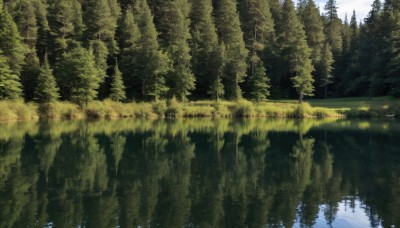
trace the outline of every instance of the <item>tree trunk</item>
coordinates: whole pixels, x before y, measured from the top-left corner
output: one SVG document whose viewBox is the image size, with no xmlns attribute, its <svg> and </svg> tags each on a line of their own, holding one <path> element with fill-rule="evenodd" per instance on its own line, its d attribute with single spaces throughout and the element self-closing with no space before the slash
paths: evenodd
<svg viewBox="0 0 400 228">
<path fill-rule="evenodd" d="M 300 94 L 299 97 L 299 104 L 302 104 L 303 102 L 303 94 Z"/>
<path fill-rule="evenodd" d="M 324 99 L 327 99 L 328 95 L 328 85 L 325 85 L 324 88 Z"/>
</svg>

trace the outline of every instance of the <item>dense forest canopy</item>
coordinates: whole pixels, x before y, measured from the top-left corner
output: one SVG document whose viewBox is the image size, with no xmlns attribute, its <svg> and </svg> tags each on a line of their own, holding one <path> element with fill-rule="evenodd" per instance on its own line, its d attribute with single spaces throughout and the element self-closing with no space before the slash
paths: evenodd
<svg viewBox="0 0 400 228">
<path fill-rule="evenodd" d="M 72 101 L 79 104 L 84 104 L 92 100 L 109 98 L 118 101 L 142 100 L 148 101 L 175 97 L 181 101 L 199 99 L 237 99 L 244 98 L 260 101 L 270 98 L 301 98 L 305 96 L 328 97 L 400 95 L 400 5 L 398 1 L 388 0 L 382 2 L 375 0 L 367 17 L 363 20 L 358 19 L 355 12 L 343 21 L 338 17 L 336 0 L 328 0 L 324 9 L 319 9 L 313 0 L 299 0 L 298 4 L 290 0 L 83 0 L 0 0 L 0 99 L 10 99 L 23 98 L 27 101 L 49 102 L 59 99 Z"/>
</svg>

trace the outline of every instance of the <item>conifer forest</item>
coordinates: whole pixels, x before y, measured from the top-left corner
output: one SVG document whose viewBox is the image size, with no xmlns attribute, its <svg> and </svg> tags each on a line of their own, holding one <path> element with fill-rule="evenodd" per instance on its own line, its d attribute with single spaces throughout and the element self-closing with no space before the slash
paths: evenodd
<svg viewBox="0 0 400 228">
<path fill-rule="evenodd" d="M 20 99 L 42 103 L 60 100 L 70 101 L 80 105 L 95 100 L 110 99 L 116 101 L 154 101 L 175 97 L 178 101 L 219 99 L 236 100 L 243 98 L 256 101 L 271 99 L 301 99 L 305 97 L 328 98 L 367 96 L 400 96 L 400 2 L 396 0 L 374 1 L 366 19 L 358 18 L 355 10 L 344 19 L 338 17 L 336 0 L 327 0 L 325 7 L 318 7 L 314 0 L 230 0 L 0 0 L 0 100 Z"/>
</svg>

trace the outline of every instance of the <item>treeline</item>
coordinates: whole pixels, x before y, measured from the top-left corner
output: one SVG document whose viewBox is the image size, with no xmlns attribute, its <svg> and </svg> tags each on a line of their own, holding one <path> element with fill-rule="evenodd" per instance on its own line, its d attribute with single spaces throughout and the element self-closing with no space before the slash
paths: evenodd
<svg viewBox="0 0 400 228">
<path fill-rule="evenodd" d="M 400 96 L 400 22 L 400 2 L 389 0 L 383 2 L 375 0 L 367 18 L 358 24 L 355 11 L 350 21 L 339 19 L 335 0 L 328 0 L 322 13 L 313 0 L 300 0 L 296 8 L 292 0 L 180 0 L 0 0 L 0 99 L 12 99 L 23 98 L 28 101 L 48 102 L 60 99 L 85 104 L 92 100 L 109 98 L 116 101 L 143 100 L 155 100 L 174 97 L 182 101 L 189 99 L 239 99 L 243 97 L 258 101 L 270 98 L 288 98 L 310 96 L 327 97 L 391 95 Z"/>
</svg>

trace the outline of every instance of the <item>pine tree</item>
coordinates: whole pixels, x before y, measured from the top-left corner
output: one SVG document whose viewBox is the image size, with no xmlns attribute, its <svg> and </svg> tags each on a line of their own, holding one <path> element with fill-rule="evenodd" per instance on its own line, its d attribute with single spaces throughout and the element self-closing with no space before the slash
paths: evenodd
<svg viewBox="0 0 400 228">
<path fill-rule="evenodd" d="M 79 45 L 71 49 L 71 51 L 64 53 L 61 58 L 58 62 L 56 69 L 56 75 L 59 82 L 61 94 L 65 99 L 68 99 L 82 106 L 83 105 L 88 104 L 88 102 L 96 98 L 97 94 L 97 90 L 100 82 L 98 76 L 94 55 L 92 50 L 86 50 Z"/>
<path fill-rule="evenodd" d="M 365 17 L 364 23 L 360 28 L 360 33 L 358 37 L 358 41 L 357 56 L 354 56 L 355 60 L 355 70 L 358 75 L 358 80 L 366 81 L 366 88 L 363 89 L 362 95 L 371 95 L 381 88 L 383 80 L 377 79 L 380 77 L 375 77 L 373 66 L 376 58 L 382 51 L 385 48 L 383 39 L 381 22 L 382 18 L 382 5 L 380 0 L 374 0 L 371 10 L 366 18 Z M 343 87 L 349 86 L 348 81 L 347 80 L 343 82 Z M 351 88 L 360 86 L 354 86 L 354 81 L 350 84 Z M 349 94 L 348 91 L 345 95 Z M 379 76 L 380 74 L 383 72 L 379 72 Z M 352 91 L 355 89 L 351 89 Z"/>
<path fill-rule="evenodd" d="M 308 46 L 306 40 L 306 36 L 302 25 L 298 19 L 296 14 L 292 0 L 285 0 L 283 7 L 282 24 L 286 26 L 282 29 L 283 33 L 280 34 L 279 39 L 280 46 L 282 47 L 282 56 L 286 62 L 289 71 L 285 73 L 284 77 L 290 77 L 295 88 L 299 96 L 299 102 L 301 103 L 304 96 L 313 96 L 314 87 L 313 84 L 314 80 L 311 74 L 314 70 L 311 59 L 311 50 Z"/>
<path fill-rule="evenodd" d="M 83 17 L 85 22 L 86 27 L 85 38 L 91 40 L 95 40 L 105 42 L 108 49 L 110 53 L 116 53 L 118 49 L 118 46 L 116 42 L 115 35 L 116 30 L 117 26 L 117 22 L 120 16 L 120 12 L 121 10 L 116 0 L 87 0 L 83 2 L 83 6 L 85 9 Z"/>
<path fill-rule="evenodd" d="M 342 36 L 342 52 L 345 56 L 346 53 L 348 53 L 350 47 L 351 37 L 350 25 L 348 21 L 348 17 L 346 12 L 344 22 L 342 26 L 341 32 Z"/>
<path fill-rule="evenodd" d="M 321 56 L 321 60 L 320 64 L 321 70 L 321 82 L 320 86 L 325 88 L 324 89 L 324 98 L 327 98 L 328 94 L 328 85 L 332 83 L 333 81 L 332 82 L 333 75 L 332 75 L 334 60 L 330 45 L 326 42 L 322 51 Z"/>
<path fill-rule="evenodd" d="M 7 59 L 2 53 L 0 49 L 0 100 L 7 99 L 17 99 L 21 97 L 22 93 L 22 88 L 21 90 L 22 85 L 20 84 L 18 75 L 10 69 L 10 68 L 7 62 Z"/>
<path fill-rule="evenodd" d="M 392 44 L 391 49 L 392 57 L 388 66 L 389 76 L 387 80 L 387 81 L 390 85 L 390 92 L 393 96 L 398 97 L 400 97 L 400 76 L 399 78 L 400 70 L 400 22 L 398 21 L 394 30 L 391 35 L 391 42 Z M 399 20 L 400 18 L 400 13 L 398 16 Z"/>
<path fill-rule="evenodd" d="M 223 95 L 223 86 L 221 82 L 221 75 L 224 64 L 224 59 L 221 47 L 218 42 L 218 37 L 212 15 L 213 11 L 212 0 L 194 0 L 192 4 L 191 21 L 192 21 L 191 30 L 192 40 L 191 45 L 191 49 L 193 57 L 192 60 L 193 70 L 196 76 L 196 89 L 195 94 L 199 97 L 205 97 L 206 93 L 217 99 Z"/>
<path fill-rule="evenodd" d="M 225 92 L 224 90 L 224 86 L 222 82 L 222 78 L 224 73 L 224 69 L 226 60 L 225 48 L 224 44 L 223 44 L 219 46 L 211 53 L 210 58 L 210 59 L 214 60 L 207 66 L 212 70 L 212 77 L 210 81 L 211 83 L 209 87 L 207 92 L 211 97 L 211 98 L 216 100 L 217 101 L 224 96 Z"/>
<path fill-rule="evenodd" d="M 260 62 L 264 63 L 266 59 L 264 53 L 267 45 L 270 49 L 272 47 L 275 38 L 274 23 L 271 15 L 269 2 L 265 0 L 240 0 L 239 3 L 241 10 L 241 15 L 243 23 L 243 28 L 247 49 L 250 50 L 249 62 L 249 77 L 255 76 L 258 66 Z"/>
<path fill-rule="evenodd" d="M 15 74 L 20 75 L 21 70 L 24 63 L 25 54 L 27 53 L 27 48 L 22 39 L 18 31 L 17 25 L 16 25 L 11 16 L 7 11 L 8 10 L 3 10 L 3 5 L 1 0 L 0 3 L 0 50 L 2 50 L 3 54 L 6 58 L 10 68 Z"/>
<path fill-rule="evenodd" d="M 341 53 L 343 47 L 341 35 L 340 30 L 341 32 L 341 22 L 339 18 L 338 19 L 336 0 L 328 0 L 325 6 L 325 10 L 326 12 L 325 17 L 326 21 L 325 28 L 325 33 L 328 41 L 331 46 L 334 53 L 339 54 Z"/>
<path fill-rule="evenodd" d="M 269 90 L 270 86 L 270 81 L 267 75 L 266 74 L 266 70 L 262 63 L 261 64 L 260 62 L 256 68 L 255 72 L 250 78 L 250 94 L 252 99 L 258 102 L 266 100 L 270 94 Z"/>
<path fill-rule="evenodd" d="M 93 53 L 95 57 L 95 65 L 97 69 L 99 81 L 100 81 L 100 84 L 103 84 L 107 76 L 108 65 L 107 63 L 109 52 L 109 50 L 104 42 L 98 40 L 94 40 L 90 42 L 90 47 L 93 51 Z"/>
<path fill-rule="evenodd" d="M 303 16 L 300 19 L 302 20 L 307 38 L 307 42 L 309 46 L 312 50 L 312 56 L 313 64 L 315 65 L 319 63 L 321 58 L 321 52 L 324 46 L 325 36 L 323 32 L 323 22 L 321 18 L 319 10 L 316 6 L 314 0 L 308 0 L 305 7 Z"/>
<path fill-rule="evenodd" d="M 109 98 L 114 101 L 121 101 L 125 99 L 126 99 L 124 81 L 123 83 L 122 74 L 118 68 L 118 64 L 115 65 L 114 71 L 113 80 L 111 84 L 110 94 Z"/>
<path fill-rule="evenodd" d="M 270 7 L 271 14 L 273 19 L 275 23 L 275 31 L 279 30 L 278 29 L 277 27 L 279 26 L 282 14 L 282 5 L 280 0 L 268 0 Z"/>
<path fill-rule="evenodd" d="M 311 54 L 312 62 L 315 67 L 315 72 L 314 70 L 313 75 L 317 82 L 315 83 L 320 86 L 321 82 L 322 73 L 321 64 L 322 52 L 324 47 L 325 37 L 323 30 L 323 22 L 319 10 L 315 4 L 314 0 L 309 0 L 305 3 L 304 12 L 300 18 L 298 18 L 302 20 L 307 38 L 307 44 L 312 50 Z"/>
<path fill-rule="evenodd" d="M 128 97 L 132 99 L 135 91 L 134 90 L 136 87 L 140 87 L 140 80 L 137 76 L 137 67 L 136 63 L 140 62 L 140 50 L 139 41 L 141 37 L 137 21 L 134 17 L 133 7 L 129 5 L 126 10 L 123 16 L 123 22 L 121 28 L 120 35 L 121 59 L 121 68 L 127 88 Z M 157 38 L 155 36 L 155 43 Z"/>
<path fill-rule="evenodd" d="M 192 72 L 191 65 L 191 59 L 189 43 L 188 42 L 190 38 L 190 32 L 189 28 L 190 22 L 189 16 L 190 6 L 187 0 L 172 0 L 170 1 L 161 1 L 158 6 L 163 12 L 160 16 L 159 20 L 160 20 L 159 24 L 162 25 L 162 29 L 165 33 L 160 37 L 163 45 L 169 56 L 172 62 L 172 69 L 168 76 L 168 82 L 170 89 L 170 96 L 175 96 L 182 101 L 185 101 L 195 87 L 195 77 Z"/>
<path fill-rule="evenodd" d="M 358 39 L 359 32 L 358 29 L 359 29 L 358 26 L 356 12 L 354 9 L 351 19 L 350 24 L 350 46 L 352 49 L 352 46 L 356 45 L 356 43 Z"/>
<path fill-rule="evenodd" d="M 138 42 L 139 52 L 140 59 L 132 64 L 136 64 L 136 76 L 140 83 L 141 93 L 144 98 L 150 98 L 156 101 L 164 96 L 168 90 L 166 83 L 166 74 L 169 70 L 169 59 L 167 55 L 160 50 L 157 38 L 157 31 L 153 22 L 153 17 L 146 0 L 138 0 L 135 5 L 135 12 L 138 18 L 138 24 L 140 32 L 140 38 Z"/>
<path fill-rule="evenodd" d="M 32 100 L 36 82 L 36 79 L 39 73 L 40 64 L 36 49 L 39 22 L 41 22 L 37 20 L 37 10 L 36 6 L 41 4 L 36 0 L 21 0 L 19 1 L 14 1 L 7 4 L 9 11 L 13 13 L 10 15 L 12 15 L 17 25 L 20 35 L 27 47 L 24 61 L 25 63 L 21 69 L 20 77 L 24 90 L 26 100 Z"/>
<path fill-rule="evenodd" d="M 80 1 L 76 0 L 48 0 L 48 18 L 50 29 L 50 38 L 48 50 L 49 51 L 49 55 L 56 59 L 59 55 L 67 49 L 69 43 L 71 42 L 80 40 L 81 37 L 85 28 L 83 23 L 82 14 L 82 9 Z"/>
<path fill-rule="evenodd" d="M 242 91 L 239 84 L 246 78 L 248 50 L 246 49 L 242 30 L 236 5 L 236 1 L 232 0 L 220 0 L 217 12 L 218 17 L 217 21 L 219 37 L 225 46 L 225 51 L 226 61 L 224 78 L 225 82 L 226 97 L 229 99 L 240 99 L 242 96 Z"/>
<path fill-rule="evenodd" d="M 46 57 L 44 64 L 43 62 L 43 64 L 40 69 L 40 73 L 37 79 L 37 86 L 35 92 L 35 100 L 42 103 L 48 102 L 52 102 L 56 101 L 59 97 L 59 90 L 57 86 L 56 81 L 53 75 L 53 70 L 52 70 L 48 61 Z"/>
</svg>

